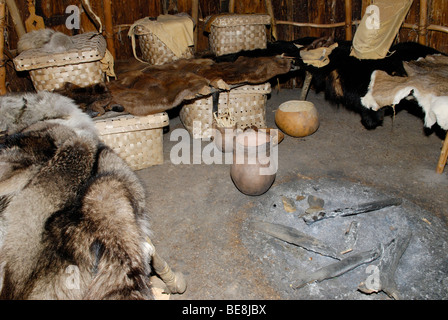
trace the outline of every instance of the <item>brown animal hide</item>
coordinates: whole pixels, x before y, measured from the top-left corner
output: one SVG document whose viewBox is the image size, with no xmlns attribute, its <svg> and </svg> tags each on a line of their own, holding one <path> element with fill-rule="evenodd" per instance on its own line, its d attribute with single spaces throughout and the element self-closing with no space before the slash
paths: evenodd
<svg viewBox="0 0 448 320">
<path fill-rule="evenodd" d="M 110 104 L 112 97 L 109 90 L 104 83 L 99 83 L 86 87 L 81 87 L 72 83 L 66 82 L 62 88 L 54 90 L 53 92 L 61 94 L 74 100 L 76 103 L 83 111 L 92 116 L 102 115 L 103 114 L 111 109 L 111 104 Z"/>
<path fill-rule="evenodd" d="M 174 107 L 178 105 L 185 99 L 192 99 L 198 94 L 211 94 L 208 80 L 194 73 L 195 69 L 201 61 L 194 60 L 194 62 L 182 63 L 189 60 L 181 60 L 179 63 L 160 66 L 150 66 L 143 64 L 131 66 L 131 70 L 121 73 L 117 73 L 118 79 L 107 84 L 112 97 L 112 102 L 123 106 L 128 113 L 141 116 L 158 113 Z"/>
<path fill-rule="evenodd" d="M 277 75 L 287 73 L 291 68 L 291 60 L 281 57 L 259 57 L 255 58 L 241 57 L 234 62 L 225 62 L 217 63 L 210 59 L 182 59 L 172 63 L 159 66 L 155 66 L 139 63 L 132 63 L 126 67 L 118 66 L 116 70 L 119 79 L 106 84 L 112 96 L 112 102 L 123 106 L 126 111 L 134 115 L 141 116 L 158 113 L 176 107 L 184 101 L 200 96 L 206 96 L 217 90 L 228 89 L 232 86 L 243 84 L 258 84 L 266 82 Z"/>
<path fill-rule="evenodd" d="M 402 77 L 390 76 L 386 72 L 378 70 L 373 73 L 367 94 L 360 100 L 365 107 L 377 110 L 383 107 L 398 104 L 401 100 L 410 96 L 414 97 L 422 108 L 425 113 L 425 126 L 430 127 L 437 122 L 442 128 L 448 130 L 448 57 L 439 55 L 433 55 L 417 61 L 403 62 L 408 77 Z"/>
</svg>

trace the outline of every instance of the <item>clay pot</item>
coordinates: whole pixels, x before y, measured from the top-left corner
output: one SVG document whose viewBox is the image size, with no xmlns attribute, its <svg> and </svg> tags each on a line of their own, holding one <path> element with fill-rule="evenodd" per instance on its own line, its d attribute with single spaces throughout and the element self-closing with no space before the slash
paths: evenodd
<svg viewBox="0 0 448 320">
<path fill-rule="evenodd" d="M 230 171 L 231 178 L 238 190 L 247 195 L 255 196 L 260 195 L 269 190 L 275 179 L 276 173 L 276 159 L 271 158 L 270 140 L 270 136 L 264 132 L 257 132 L 250 130 L 239 134 L 235 137 L 235 141 L 233 155 L 233 162 Z"/>
<path fill-rule="evenodd" d="M 218 126 L 215 122 L 213 122 L 212 127 L 212 133 L 214 144 L 216 145 L 217 149 L 224 153 L 231 152 L 233 151 L 234 140 L 235 134 L 237 128 L 236 124 L 232 127 L 222 127 Z"/>
<path fill-rule="evenodd" d="M 275 114 L 275 121 L 278 127 L 285 133 L 294 137 L 304 137 L 312 134 L 319 128 L 319 122 L 318 113 L 313 103 L 308 101 L 292 100 L 280 105 Z"/>
<path fill-rule="evenodd" d="M 270 143 L 274 146 L 280 143 L 284 138 L 284 134 L 281 130 L 268 128 L 263 128 L 255 130 L 258 131 L 264 132 L 269 135 L 270 135 Z"/>
</svg>

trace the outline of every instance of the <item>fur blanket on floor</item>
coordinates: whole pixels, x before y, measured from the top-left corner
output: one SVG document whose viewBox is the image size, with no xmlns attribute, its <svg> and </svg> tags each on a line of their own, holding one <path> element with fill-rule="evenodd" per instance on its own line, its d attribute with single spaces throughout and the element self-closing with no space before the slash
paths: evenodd
<svg viewBox="0 0 448 320">
<path fill-rule="evenodd" d="M 403 65 L 408 77 L 389 76 L 386 72 L 378 70 L 373 73 L 367 94 L 361 99 L 362 103 L 365 107 L 377 110 L 383 107 L 398 104 L 401 100 L 412 96 L 422 108 L 425 114 L 425 127 L 431 127 L 437 122 L 442 129 L 448 130 L 448 57 L 440 55 L 431 55 L 416 61 L 404 62 Z"/>
<path fill-rule="evenodd" d="M 116 153 L 100 142 L 92 119 L 78 108 L 69 98 L 53 93 L 41 92 L 4 96 L 0 97 L 0 129 L 6 133 L 0 147 L 0 299 L 152 299 L 148 278 L 153 247 L 146 241 L 150 234 L 144 188 L 135 174 Z"/>
</svg>

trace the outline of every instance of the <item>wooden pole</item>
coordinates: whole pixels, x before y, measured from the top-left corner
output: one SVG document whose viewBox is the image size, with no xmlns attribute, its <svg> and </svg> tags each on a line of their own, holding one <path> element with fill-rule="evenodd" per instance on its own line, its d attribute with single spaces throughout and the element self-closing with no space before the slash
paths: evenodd
<svg viewBox="0 0 448 320">
<path fill-rule="evenodd" d="M 438 31 L 448 33 L 448 28 L 447 26 L 435 25 L 428 25 L 426 29 L 429 30 L 434 31 Z"/>
<path fill-rule="evenodd" d="M 7 5 L 9 9 L 9 12 L 11 16 L 16 32 L 19 38 L 25 34 L 26 32 L 24 25 L 22 20 L 16 3 L 15 0 L 6 0 Z"/>
<path fill-rule="evenodd" d="M 322 28 L 331 28 L 342 27 L 346 26 L 346 23 L 344 22 L 335 23 L 327 24 L 307 23 L 293 22 L 289 21 L 277 20 L 276 23 L 278 25 L 282 24 L 286 25 L 290 25 L 299 27 L 303 27 Z"/>
<path fill-rule="evenodd" d="M 171 293 L 175 294 L 177 293 L 181 294 L 185 292 L 187 287 L 186 279 L 182 273 L 178 272 L 173 272 L 172 270 L 165 260 L 159 256 L 157 251 L 149 238 L 147 240 L 149 244 L 153 249 L 152 262 L 152 266 L 154 270 L 159 276 L 165 284 Z"/>
<path fill-rule="evenodd" d="M 195 53 L 197 50 L 199 35 L 199 23 L 199 0 L 192 0 L 192 18 L 194 22 L 195 26 L 194 33 L 194 45 Z"/>
<path fill-rule="evenodd" d="M 337 0 L 332 0 L 331 5 L 331 21 L 336 21 L 337 19 L 337 15 L 336 10 Z M 332 32 L 332 37 L 335 38 L 335 29 L 333 29 Z"/>
<path fill-rule="evenodd" d="M 447 134 L 443 144 L 437 167 L 436 172 L 440 174 L 443 173 L 444 168 L 447 163 L 448 157 L 448 131 Z"/>
<path fill-rule="evenodd" d="M 6 86 L 6 70 L 5 65 L 6 61 L 4 53 L 4 47 L 5 41 L 4 36 L 5 24 L 6 8 L 6 4 L 5 0 L 0 0 L 0 95 L 4 95 L 7 93 Z"/>
<path fill-rule="evenodd" d="M 426 28 L 427 31 L 438 31 L 446 33 L 448 33 L 448 28 L 447 26 L 435 25 L 431 25 L 433 24 L 429 25 Z M 402 28 L 414 29 L 413 30 L 420 28 L 419 27 L 419 25 L 415 24 L 405 23 L 403 23 Z"/>
<path fill-rule="evenodd" d="M 107 44 L 107 48 L 112 55 L 115 60 L 116 58 L 116 54 L 114 44 L 114 35 L 112 17 L 112 9 L 111 0 L 103 0 L 104 11 L 105 19 L 105 36 Z"/>
<path fill-rule="evenodd" d="M 347 41 L 351 41 L 352 39 L 352 0 L 345 0 L 345 38 Z"/>
<path fill-rule="evenodd" d="M 420 44 L 425 45 L 427 44 L 427 11 L 428 5 L 427 0 L 420 0 L 420 9 L 419 16 L 420 14 L 419 23 L 419 29 L 418 34 L 419 32 L 418 40 Z"/>
<path fill-rule="evenodd" d="M 271 34 L 274 39 L 277 40 L 277 34 L 276 21 L 274 15 L 272 4 L 271 0 L 265 0 L 265 4 L 267 12 L 270 16 L 271 20 Z"/>
<path fill-rule="evenodd" d="M 81 4 L 87 15 L 92 21 L 97 31 L 101 33 L 103 32 L 103 28 L 101 20 L 95 13 L 92 8 L 90 4 L 90 0 L 81 0 Z"/>
<path fill-rule="evenodd" d="M 233 0 L 229 0 L 229 13 L 234 13 L 235 11 L 235 1 Z"/>
</svg>

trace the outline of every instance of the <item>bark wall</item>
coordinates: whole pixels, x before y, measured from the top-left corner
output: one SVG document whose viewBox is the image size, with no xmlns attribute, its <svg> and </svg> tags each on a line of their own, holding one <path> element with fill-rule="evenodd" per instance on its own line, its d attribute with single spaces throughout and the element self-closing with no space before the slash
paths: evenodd
<svg viewBox="0 0 448 320">
<path fill-rule="evenodd" d="M 192 0 L 112 0 L 112 18 L 114 29 L 113 37 L 116 50 L 117 60 L 132 57 L 132 51 L 129 38 L 127 36 L 128 28 L 134 21 L 147 16 L 155 17 L 160 14 L 165 13 L 187 12 L 192 16 Z M 283 20 L 299 22 L 327 23 L 345 22 L 345 0 L 271 0 L 276 20 Z M 35 0 L 36 13 L 44 18 L 46 26 L 68 34 L 75 34 L 95 30 L 95 26 L 82 9 L 80 0 Z M 208 38 L 203 32 L 203 21 L 207 16 L 229 11 L 229 5 L 234 4 L 234 13 L 267 13 L 265 0 L 242 0 L 238 1 L 226 0 L 199 0 L 198 51 L 205 51 L 208 47 Z M 290 40 L 307 36 L 327 36 L 331 35 L 338 39 L 345 39 L 345 28 L 320 29 L 285 25 L 277 25 L 278 40 Z M 428 0 L 427 23 L 448 26 L 448 0 Z M 448 34 L 434 31 L 428 31 L 427 38 L 427 44 L 448 54 Z M 66 29 L 65 22 L 69 14 L 64 12 L 69 5 L 75 5 L 81 8 L 81 28 L 77 30 Z M 11 16 L 7 15 L 6 27 L 7 31 L 6 48 L 12 50 L 16 48 L 17 36 Z M 420 0 L 415 0 L 405 22 L 418 26 L 420 19 Z M 362 8 L 369 4 L 371 0 L 352 0 L 352 20 L 359 20 L 362 15 Z M 413 29 L 403 28 L 396 41 L 418 41 L 418 28 Z M 90 0 L 93 9 L 103 22 L 105 21 L 103 0 Z M 15 0 L 23 22 L 28 17 L 29 13 L 26 0 Z M 356 32 L 355 25 L 351 31 Z"/>
</svg>

